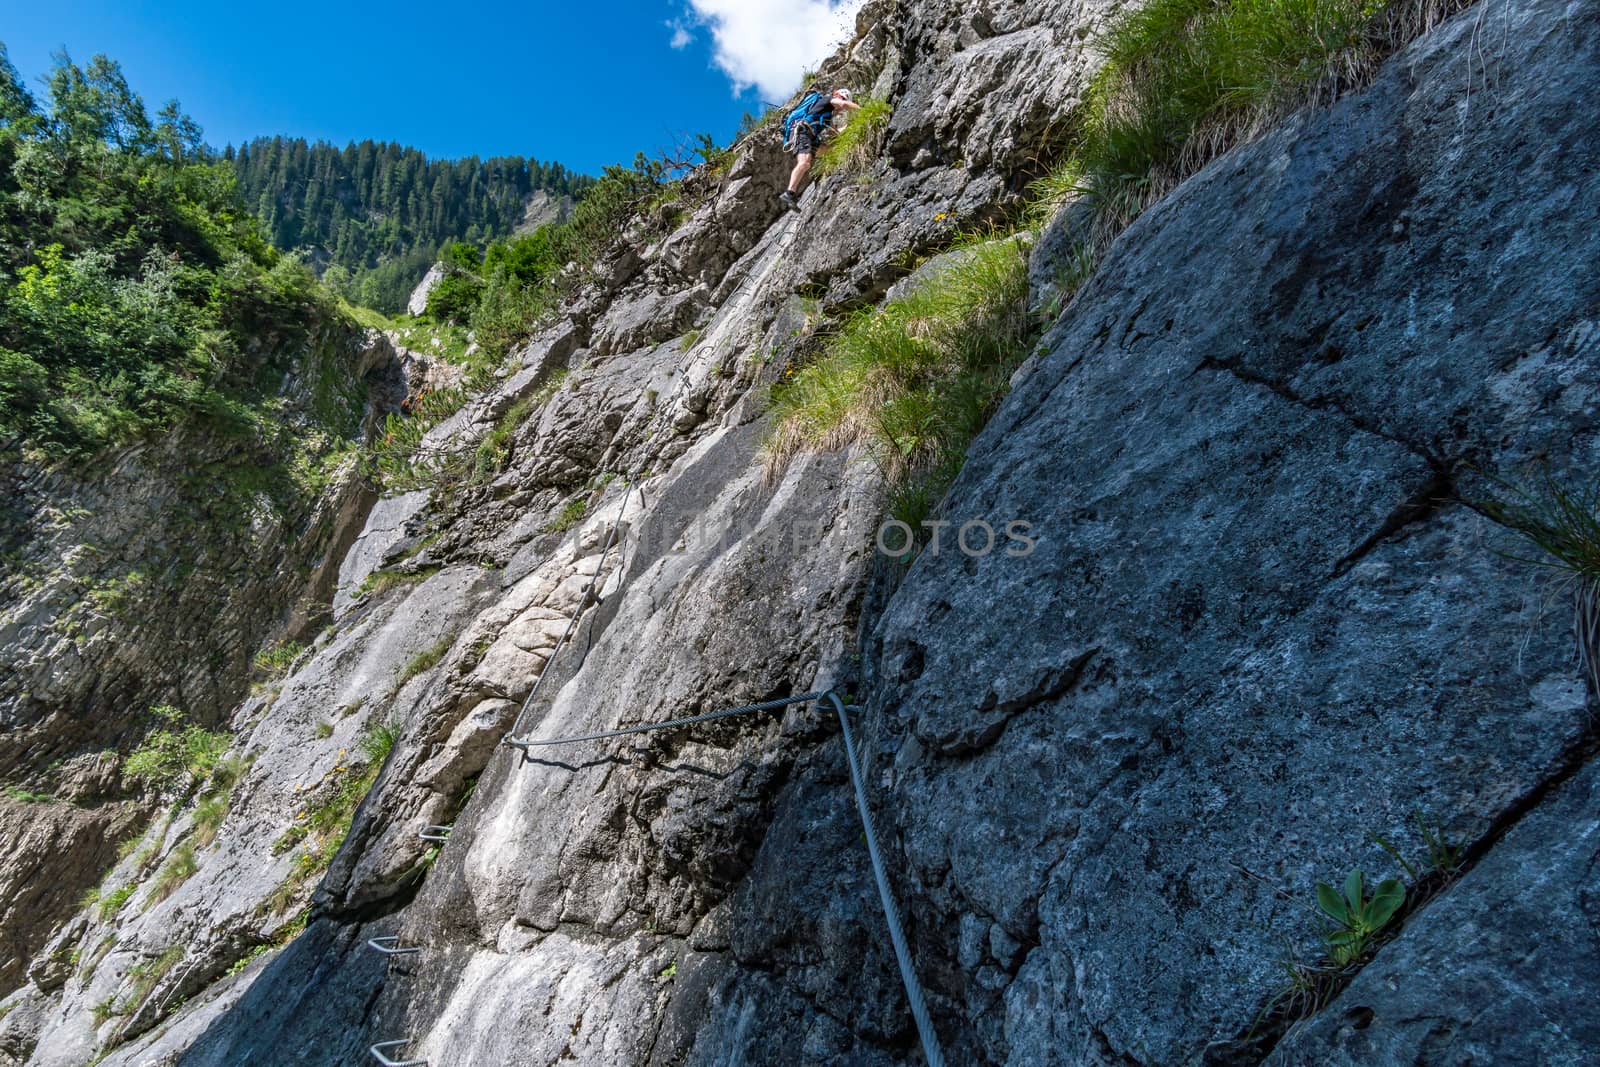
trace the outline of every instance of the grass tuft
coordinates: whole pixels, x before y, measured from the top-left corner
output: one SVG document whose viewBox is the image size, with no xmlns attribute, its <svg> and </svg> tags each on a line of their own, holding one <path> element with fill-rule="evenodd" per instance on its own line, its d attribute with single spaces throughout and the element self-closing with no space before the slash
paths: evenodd
<svg viewBox="0 0 1600 1067">
<path fill-rule="evenodd" d="M 101 896 L 98 901 L 96 912 L 99 919 L 103 921 L 111 919 L 118 914 L 137 889 L 137 883 L 129 883 L 108 894 Z"/>
<path fill-rule="evenodd" d="M 543 531 L 549 533 L 564 533 L 570 530 L 580 522 L 586 513 L 588 504 L 587 498 L 581 496 L 567 502 L 556 516 L 544 526 Z"/>
<path fill-rule="evenodd" d="M 206 848 L 212 844 L 229 810 L 230 802 L 226 792 L 202 799 L 197 806 L 193 818 L 193 843 L 196 848 Z"/>
<path fill-rule="evenodd" d="M 1546 472 L 1532 487 L 1520 486 L 1504 480 L 1495 479 L 1503 494 L 1500 498 L 1474 501 L 1478 510 L 1493 521 L 1518 533 L 1541 552 L 1533 555 L 1512 557 L 1521 561 L 1567 571 L 1588 582 L 1600 582 L 1600 483 L 1586 489 L 1575 489 L 1562 485 Z"/>
<path fill-rule="evenodd" d="M 199 869 L 193 843 L 184 843 L 174 849 L 166 862 L 153 879 L 150 892 L 145 904 L 146 909 L 168 898 Z"/>
<path fill-rule="evenodd" d="M 351 598 L 358 599 L 370 594 L 379 595 L 399 586 L 409 584 L 419 584 L 441 571 L 442 567 L 438 565 L 429 565 L 412 571 L 382 570 L 374 571 L 355 589 L 351 591 Z"/>
<path fill-rule="evenodd" d="M 506 411 L 480 442 L 472 460 L 472 469 L 468 481 L 474 485 L 486 483 L 498 475 L 503 468 L 510 453 L 511 445 L 516 432 L 527 418 L 539 405 L 536 397 L 530 397 L 519 401 Z"/>
<path fill-rule="evenodd" d="M 288 672 L 294 662 L 304 650 L 302 646 L 292 641 L 284 641 L 258 652 L 253 662 L 257 670 L 268 677 L 279 677 Z"/>
<path fill-rule="evenodd" d="M 1067 159 L 1034 187 L 1039 209 L 1046 213 L 1068 200 L 1087 198 L 1095 209 L 1097 245 L 1123 228 L 1147 206 L 1224 151 L 1256 135 L 1293 109 L 1330 101 L 1371 81 L 1381 61 L 1403 44 L 1466 4 L 1465 0 L 1155 0 L 1117 16 L 1097 41 L 1106 62 L 1091 84 L 1076 141 Z"/>
<path fill-rule="evenodd" d="M 164 725 L 150 732 L 125 762 L 124 774 L 147 787 L 163 789 L 183 781 L 193 784 L 203 781 L 224 763 L 223 757 L 231 741 L 230 735 L 221 731 L 209 731 L 194 723 L 185 722 L 184 712 L 165 704 L 150 710 Z"/>
<path fill-rule="evenodd" d="M 1038 325 L 1026 311 L 1028 288 L 1026 247 L 1016 239 L 1001 239 L 968 245 L 905 296 L 851 317 L 815 363 L 787 374 L 773 392 L 777 427 L 767 443 L 769 473 L 775 473 L 797 451 L 836 448 L 862 441 L 870 442 L 889 484 L 892 511 L 917 529 L 961 467 L 966 449 L 1005 394 L 1012 373 L 1027 352 Z"/>
<path fill-rule="evenodd" d="M 816 177 L 821 178 L 831 173 L 854 174 L 864 173 L 878 156 L 893 110 L 886 99 L 866 98 L 860 101 L 861 111 L 851 113 L 847 123 L 817 157 L 813 170 Z"/>
<path fill-rule="evenodd" d="M 374 785 L 399 736 L 399 728 L 387 722 L 369 725 L 357 745 L 363 761 L 352 766 L 339 765 L 329 781 L 331 786 L 297 815 L 293 824 L 273 845 L 274 854 L 281 854 L 304 842 L 304 846 L 295 857 L 288 876 L 266 901 L 267 912 L 274 914 L 285 912 L 299 900 L 307 884 L 328 867 L 348 833 L 356 810 Z"/>
<path fill-rule="evenodd" d="M 454 642 L 454 637 L 447 636 L 442 638 L 432 646 L 416 655 L 406 664 L 399 681 L 399 685 L 403 686 L 417 676 L 437 665 L 448 652 Z"/>
<path fill-rule="evenodd" d="M 1516 532 L 1541 552 L 1531 555 L 1506 554 L 1514 559 L 1570 573 L 1575 579 L 1576 627 L 1580 658 L 1592 694 L 1600 698 L 1600 482 L 1584 490 L 1564 486 L 1547 472 L 1529 489 L 1498 478 L 1489 478 L 1502 492 L 1501 498 L 1471 501 L 1471 505 L 1491 520 Z"/>
</svg>

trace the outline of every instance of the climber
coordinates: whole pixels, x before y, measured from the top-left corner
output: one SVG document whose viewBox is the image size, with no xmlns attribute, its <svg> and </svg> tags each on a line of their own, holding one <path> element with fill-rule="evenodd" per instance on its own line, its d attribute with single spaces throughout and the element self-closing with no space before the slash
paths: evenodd
<svg viewBox="0 0 1600 1067">
<path fill-rule="evenodd" d="M 812 165 L 815 153 L 820 146 L 823 134 L 829 127 L 835 113 L 859 110 L 861 106 L 853 102 L 849 89 L 836 89 L 826 95 L 813 88 L 786 118 L 784 130 L 785 150 L 797 156 L 787 189 L 778 197 L 787 209 L 796 210 L 803 183 Z"/>
</svg>

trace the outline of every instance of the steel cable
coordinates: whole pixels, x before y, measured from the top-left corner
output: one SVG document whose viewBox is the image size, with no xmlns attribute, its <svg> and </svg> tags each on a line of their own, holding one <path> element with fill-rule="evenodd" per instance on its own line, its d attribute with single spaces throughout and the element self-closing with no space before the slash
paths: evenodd
<svg viewBox="0 0 1600 1067">
<path fill-rule="evenodd" d="M 596 733 L 543 740 L 509 738 L 506 743 L 522 749 L 594 741 L 696 724 L 731 716 L 774 709 L 793 704 L 824 698 L 831 701 L 840 721 L 853 791 L 883 912 L 909 1004 L 929 1067 L 943 1067 L 943 1056 L 914 967 L 879 849 L 875 827 L 866 798 L 863 773 L 843 702 L 833 689 L 730 708 L 689 717 L 639 725 Z"/>
<path fill-rule="evenodd" d="M 801 695 L 715 711 L 695 716 L 627 727 L 593 734 L 544 740 L 508 738 L 506 744 L 523 749 L 598 740 L 676 727 L 680 727 L 736 715 L 774 709 L 788 705 L 817 699 L 823 696 L 824 692 L 814 692 Z"/>
</svg>

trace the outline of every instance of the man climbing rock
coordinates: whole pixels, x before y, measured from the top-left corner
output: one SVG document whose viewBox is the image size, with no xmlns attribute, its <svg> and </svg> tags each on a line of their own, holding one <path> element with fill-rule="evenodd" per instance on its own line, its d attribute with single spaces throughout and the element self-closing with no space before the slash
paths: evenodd
<svg viewBox="0 0 1600 1067">
<path fill-rule="evenodd" d="M 789 210 L 797 209 L 803 183 L 812 165 L 816 151 L 820 147 L 824 131 L 828 129 L 835 113 L 859 110 L 861 105 L 854 103 L 849 89 L 836 89 L 827 95 L 815 89 L 810 91 L 785 119 L 784 136 L 785 149 L 796 156 L 796 161 L 786 190 L 778 197 Z"/>
</svg>

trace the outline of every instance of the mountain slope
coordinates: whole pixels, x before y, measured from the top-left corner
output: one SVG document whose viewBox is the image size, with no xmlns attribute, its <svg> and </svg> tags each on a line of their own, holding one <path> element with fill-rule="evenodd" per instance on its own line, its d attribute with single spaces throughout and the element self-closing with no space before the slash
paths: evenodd
<svg viewBox="0 0 1600 1067">
<path fill-rule="evenodd" d="M 246 202 L 261 220 L 270 241 L 281 250 L 309 253 L 333 288 L 357 302 L 389 314 L 401 312 L 407 295 L 435 260 L 441 247 L 457 240 L 477 244 L 510 234 L 525 222 L 532 199 L 580 197 L 593 179 L 571 172 L 561 164 L 520 157 L 431 160 L 415 148 L 367 140 L 340 148 L 324 142 L 309 144 L 302 138 L 262 137 L 227 152 Z M 331 280 L 325 272 L 338 267 Z"/>
<path fill-rule="evenodd" d="M 951 1063 L 1585 1062 L 1600 1032 L 1593 967 L 1595 721 L 1565 602 L 1549 600 L 1518 542 L 1472 507 L 1475 471 L 1516 473 L 1537 457 L 1560 484 L 1580 483 L 1597 459 L 1596 121 L 1592 106 L 1600 23 L 1593 0 L 1495 0 L 1442 21 L 1330 106 L 1299 111 L 1175 185 L 1110 244 L 1066 306 L 1050 306 L 1086 225 L 1082 201 L 1058 211 L 1032 242 L 1033 299 L 1049 320 L 936 513 L 953 524 L 1031 522 L 1031 553 L 926 548 L 907 565 L 875 547 L 890 466 L 871 438 L 774 461 L 769 389 L 812 366 L 857 314 L 961 269 L 951 235 L 1012 209 L 1060 123 L 1083 107 L 1096 61 L 1085 31 L 1110 9 L 944 3 L 868 4 L 854 40 L 821 73 L 894 102 L 871 169 L 829 177 L 789 216 L 776 203 L 787 165 L 769 129 L 741 143 L 665 235 L 638 223 L 494 386 L 427 431 L 424 454 L 473 456 L 477 475 L 380 503 L 341 569 L 332 626 L 282 683 L 236 711 L 234 749 L 251 761 L 212 845 L 195 845 L 196 805 L 153 833 L 159 857 L 191 847 L 196 869 L 170 892 L 123 861 L 135 906 L 116 924 L 85 911 L 6 1004 L 0 1047 L 22 1063 L 231 1064 L 267 1049 L 288 1062 L 356 1063 L 382 1040 L 431 1063 L 911 1063 L 921 1058 L 872 884 L 837 724 L 817 705 L 521 754 L 501 739 L 592 733 L 835 686 L 854 697 L 868 791 L 935 1024 Z M 1356 869 L 1404 881 L 1407 903 L 1371 943 L 1329 968 L 1315 887 Z M 1460 851 L 1431 872 L 1415 813 Z M 366 941 L 391 934 L 420 953 L 385 959 Z M 597 594 L 563 652 L 556 645 L 592 582 Z M 1315 989 L 1286 991 L 1285 953 Z"/>
</svg>

